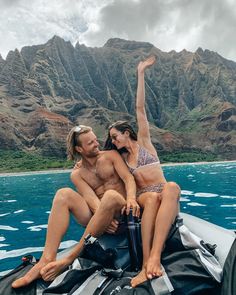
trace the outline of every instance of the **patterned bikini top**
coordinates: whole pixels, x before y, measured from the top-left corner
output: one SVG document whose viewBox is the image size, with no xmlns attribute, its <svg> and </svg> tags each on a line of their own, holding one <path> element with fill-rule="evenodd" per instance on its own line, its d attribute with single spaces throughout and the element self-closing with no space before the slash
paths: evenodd
<svg viewBox="0 0 236 295">
<path fill-rule="evenodd" d="M 137 165 L 136 167 L 132 167 L 128 164 L 126 158 L 125 161 L 128 167 L 131 174 L 135 174 L 134 173 L 139 167 L 141 167 L 154 164 L 160 164 L 159 158 L 158 157 L 151 154 L 150 154 L 148 150 L 142 147 L 139 147 L 138 157 L 137 161 Z"/>
</svg>

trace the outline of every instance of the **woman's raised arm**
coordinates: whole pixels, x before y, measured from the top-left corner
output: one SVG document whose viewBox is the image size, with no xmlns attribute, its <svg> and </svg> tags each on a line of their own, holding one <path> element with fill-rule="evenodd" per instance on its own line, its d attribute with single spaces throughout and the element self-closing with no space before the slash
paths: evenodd
<svg viewBox="0 0 236 295">
<path fill-rule="evenodd" d="M 152 56 L 143 61 L 139 62 L 137 69 L 138 79 L 137 85 L 136 106 L 136 112 L 138 128 L 138 142 L 152 152 L 156 154 L 155 148 L 153 146 L 151 142 L 149 126 L 149 121 L 148 123 L 145 107 L 145 77 L 144 79 L 145 71 L 146 69 L 154 64 L 156 60 L 155 56 Z"/>
</svg>

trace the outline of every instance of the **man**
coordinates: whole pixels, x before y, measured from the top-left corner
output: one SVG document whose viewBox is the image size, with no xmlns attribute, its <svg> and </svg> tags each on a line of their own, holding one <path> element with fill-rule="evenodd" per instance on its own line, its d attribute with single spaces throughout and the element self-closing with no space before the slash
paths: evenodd
<svg viewBox="0 0 236 295">
<path fill-rule="evenodd" d="M 139 206 L 136 201 L 136 187 L 134 179 L 119 154 L 115 151 L 100 151 L 96 135 L 93 132 L 91 127 L 81 125 L 73 128 L 68 135 L 67 144 L 68 155 L 70 159 L 77 159 L 80 154 L 81 160 L 78 165 L 78 168 L 73 170 L 71 174 L 71 179 L 79 193 L 67 188 L 58 190 L 54 198 L 51 212 L 49 218 L 45 247 L 40 261 L 24 276 L 13 282 L 12 287 L 17 288 L 27 285 L 37 278 L 41 277 L 46 281 L 51 281 L 76 259 L 83 249 L 84 245 L 84 238 L 89 234 L 96 237 L 100 236 L 103 232 L 115 233 L 119 224 L 118 220 L 122 211 L 128 214 L 131 207 L 134 215 L 139 216 Z M 86 226 L 85 232 L 79 242 L 65 258 L 56 261 L 56 257 L 58 248 L 63 236 L 68 228 L 70 211 L 81 225 Z"/>
</svg>

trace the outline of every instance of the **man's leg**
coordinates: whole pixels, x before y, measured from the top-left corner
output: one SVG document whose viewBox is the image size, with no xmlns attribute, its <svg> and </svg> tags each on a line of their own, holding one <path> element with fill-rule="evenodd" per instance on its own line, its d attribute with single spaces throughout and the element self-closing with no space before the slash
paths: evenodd
<svg viewBox="0 0 236 295">
<path fill-rule="evenodd" d="M 17 288 L 28 284 L 40 276 L 40 270 L 48 263 L 56 259 L 57 251 L 61 241 L 67 229 L 69 224 L 70 212 L 74 215 L 78 223 L 84 226 L 87 224 L 92 216 L 92 214 L 87 204 L 83 198 L 76 192 L 69 188 L 65 188 L 58 190 L 54 198 L 52 207 L 51 212 L 49 217 L 47 233 L 45 247 L 41 258 L 39 262 L 23 277 L 13 282 L 12 287 Z"/>
<path fill-rule="evenodd" d="M 151 251 L 150 256 L 147 263 L 146 272 L 148 278 L 150 279 L 156 276 L 162 275 L 161 266 L 161 254 L 167 237 L 172 224 L 174 221 L 179 211 L 179 204 L 180 188 L 176 183 L 172 182 L 168 182 L 165 186 L 161 194 L 162 195 L 161 204 L 156 217 L 153 244 Z"/>
<path fill-rule="evenodd" d="M 113 190 L 109 190 L 105 192 L 105 193 L 102 199 L 99 207 L 93 216 L 90 220 L 82 237 L 79 242 L 72 250 L 68 255 L 68 256 L 57 261 L 52 262 L 46 265 L 41 271 L 42 278 L 46 281 L 50 281 L 54 279 L 63 269 L 74 261 L 79 255 L 83 249 L 84 245 L 84 238 L 89 234 L 95 237 L 98 237 L 103 234 L 111 223 L 114 217 L 119 216 L 121 210 L 126 204 L 125 200 L 122 195 L 117 192 Z"/>
</svg>

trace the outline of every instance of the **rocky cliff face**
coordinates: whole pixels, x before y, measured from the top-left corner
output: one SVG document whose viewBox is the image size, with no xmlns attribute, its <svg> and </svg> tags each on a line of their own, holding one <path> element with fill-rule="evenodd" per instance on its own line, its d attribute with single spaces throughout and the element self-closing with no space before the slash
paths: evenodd
<svg viewBox="0 0 236 295">
<path fill-rule="evenodd" d="M 136 67 L 140 59 L 152 54 L 157 56 L 157 63 L 147 72 L 146 81 L 147 113 L 152 126 L 152 134 L 153 140 L 159 150 L 176 151 L 195 149 L 217 153 L 228 159 L 236 159 L 236 63 L 225 59 L 216 53 L 208 50 L 203 51 L 200 47 L 195 53 L 184 50 L 178 53 L 173 51 L 167 53 L 161 51 L 149 43 L 110 39 L 102 48 L 91 48 L 78 44 L 74 48 L 71 44 L 56 36 L 43 45 L 25 47 L 20 51 L 10 51 L 5 61 L 0 55 L 0 149 L 16 149 L 37 150 L 46 155 L 65 155 L 65 139 L 70 128 L 76 124 L 87 124 L 93 126 L 101 141 L 105 139 L 106 129 L 110 123 L 119 119 L 126 119 L 135 124 Z"/>
</svg>

